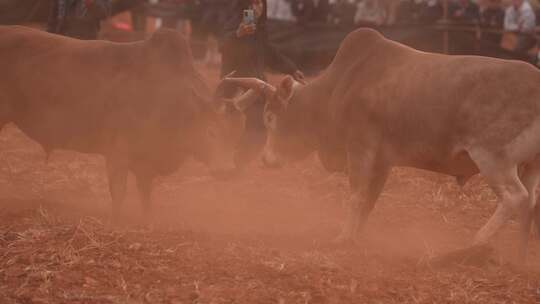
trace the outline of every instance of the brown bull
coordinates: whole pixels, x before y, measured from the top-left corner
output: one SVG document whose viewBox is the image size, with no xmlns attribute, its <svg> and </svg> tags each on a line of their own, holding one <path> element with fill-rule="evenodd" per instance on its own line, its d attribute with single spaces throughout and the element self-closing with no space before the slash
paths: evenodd
<svg viewBox="0 0 540 304">
<path fill-rule="evenodd" d="M 514 213 L 518 213 L 521 220 L 521 240 L 520 253 L 524 257 L 536 205 L 535 190 L 540 178 L 540 72 L 526 63 L 473 56 L 450 56 L 421 52 L 389 40 L 372 30 L 360 29 L 348 35 L 328 69 L 308 85 L 302 85 L 289 78 L 284 79 L 278 88 L 253 79 L 230 79 L 229 81 L 266 92 L 267 102 L 264 117 L 269 134 L 263 161 L 272 166 L 303 158 L 313 151 L 317 151 L 323 164 L 330 169 L 344 169 L 348 170 L 351 193 L 348 217 L 339 240 L 354 239 L 365 223 L 383 187 L 391 168 L 397 166 L 420 168 L 455 176 L 463 182 L 476 173 L 482 174 L 500 199 L 496 212 L 477 234 L 473 243 L 485 245 Z M 536 212 L 537 224 L 540 218 Z"/>
<path fill-rule="evenodd" d="M 187 157 L 193 157 L 207 164 L 214 173 L 221 176 L 229 174 L 234 168 L 233 159 L 234 145 L 243 130 L 244 117 L 241 111 L 250 101 L 242 98 L 232 101 L 209 96 L 209 90 L 194 67 L 188 42 L 176 32 L 164 30 L 157 32 L 147 41 L 121 44 L 103 41 L 84 41 L 67 38 L 23 27 L 0 27 L 0 128 L 11 122 L 43 147 L 47 154 L 57 148 L 104 155 L 112 200 L 112 219 L 116 219 L 125 196 L 128 171 L 134 172 L 145 213 L 150 214 L 150 199 L 153 181 L 156 176 L 173 173 Z"/>
</svg>

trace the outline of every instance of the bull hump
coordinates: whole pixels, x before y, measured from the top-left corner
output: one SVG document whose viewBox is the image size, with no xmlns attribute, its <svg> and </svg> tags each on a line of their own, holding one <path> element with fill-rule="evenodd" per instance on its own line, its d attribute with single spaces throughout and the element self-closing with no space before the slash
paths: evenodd
<svg viewBox="0 0 540 304">
<path fill-rule="evenodd" d="M 351 65 L 351 63 L 363 60 L 377 49 L 377 53 L 380 52 L 381 47 L 380 42 L 389 41 L 381 34 L 375 30 L 362 28 L 354 31 L 347 35 L 341 44 L 333 61 L 331 66 L 338 67 L 346 67 Z"/>
</svg>

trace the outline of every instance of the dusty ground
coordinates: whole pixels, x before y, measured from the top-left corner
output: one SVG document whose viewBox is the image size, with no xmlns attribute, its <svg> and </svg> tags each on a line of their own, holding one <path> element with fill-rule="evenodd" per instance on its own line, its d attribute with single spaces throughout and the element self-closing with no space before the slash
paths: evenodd
<svg viewBox="0 0 540 304">
<path fill-rule="evenodd" d="M 240 178 L 227 182 L 218 182 L 209 177 L 205 166 L 191 162 L 175 175 L 161 178 L 154 195 L 158 221 L 153 231 L 138 225 L 141 215 L 136 193 L 131 180 L 129 197 L 125 205 L 125 223 L 120 229 L 107 226 L 109 205 L 103 158 L 63 151 L 55 152 L 46 163 L 42 149 L 11 125 L 0 133 L 0 303 L 540 303 L 540 242 L 532 238 L 529 263 L 525 268 L 513 266 L 517 229 L 516 222 L 511 222 L 494 242 L 495 251 L 479 263 L 432 265 L 430 258 L 467 246 L 476 231 L 487 219 L 495 207 L 494 196 L 478 176 L 461 190 L 452 178 L 410 169 L 394 170 L 359 244 L 351 248 L 334 248 L 328 243 L 339 231 L 343 216 L 347 184 L 344 176 L 326 174 L 314 157 L 290 167 L 277 171 L 263 169 L 257 162 Z M 215 82 L 216 71 L 207 74 Z"/>
</svg>

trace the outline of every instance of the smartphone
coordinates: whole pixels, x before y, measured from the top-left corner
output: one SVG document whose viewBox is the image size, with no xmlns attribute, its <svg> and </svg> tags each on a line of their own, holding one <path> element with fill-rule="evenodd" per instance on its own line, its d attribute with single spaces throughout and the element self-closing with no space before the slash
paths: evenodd
<svg viewBox="0 0 540 304">
<path fill-rule="evenodd" d="M 254 10 L 252 9 L 245 9 L 243 12 L 243 23 L 248 25 L 250 24 L 254 24 L 255 22 L 254 14 Z"/>
</svg>

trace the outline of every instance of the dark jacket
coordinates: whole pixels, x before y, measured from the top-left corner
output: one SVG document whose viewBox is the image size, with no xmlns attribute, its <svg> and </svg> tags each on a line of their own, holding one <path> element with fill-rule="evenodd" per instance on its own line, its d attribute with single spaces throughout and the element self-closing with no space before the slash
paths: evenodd
<svg viewBox="0 0 540 304">
<path fill-rule="evenodd" d="M 502 28 L 504 23 L 504 16 L 505 14 L 503 9 L 498 7 L 489 7 L 482 12 L 481 17 L 481 24 L 485 26 L 488 26 L 498 28 Z"/>
<path fill-rule="evenodd" d="M 268 36 L 266 28 L 266 0 L 263 1 L 264 7 L 264 12 L 257 22 L 257 29 L 255 34 L 237 38 L 236 32 L 243 18 L 243 10 L 249 8 L 250 4 L 250 0 L 235 0 L 231 6 L 230 17 L 226 23 L 221 45 L 222 57 L 222 76 L 226 75 L 233 71 L 236 71 L 235 77 L 254 77 L 265 80 L 264 72 L 266 67 L 287 74 L 293 74 L 297 69 L 296 65 L 289 59 L 283 55 L 273 46 L 268 41 Z"/>
<path fill-rule="evenodd" d="M 328 0 L 321 0 L 317 1 L 311 0 L 291 0 L 291 6 L 293 15 L 295 16 L 299 24 L 320 23 L 326 23 L 331 10 L 330 4 Z"/>
<path fill-rule="evenodd" d="M 47 28 L 48 32 L 59 34 L 81 39 L 96 39 L 100 29 L 100 21 L 106 18 L 110 15 L 111 5 L 111 0 L 95 0 L 87 7 L 84 0 L 55 0 L 52 5 Z"/>
<path fill-rule="evenodd" d="M 449 5 L 450 19 L 457 21 L 466 22 L 474 22 L 479 21 L 480 17 L 480 13 L 478 5 L 477 5 L 470 0 L 467 6 L 462 6 L 456 3 Z M 459 16 L 455 15 L 459 12 L 461 15 Z"/>
</svg>

